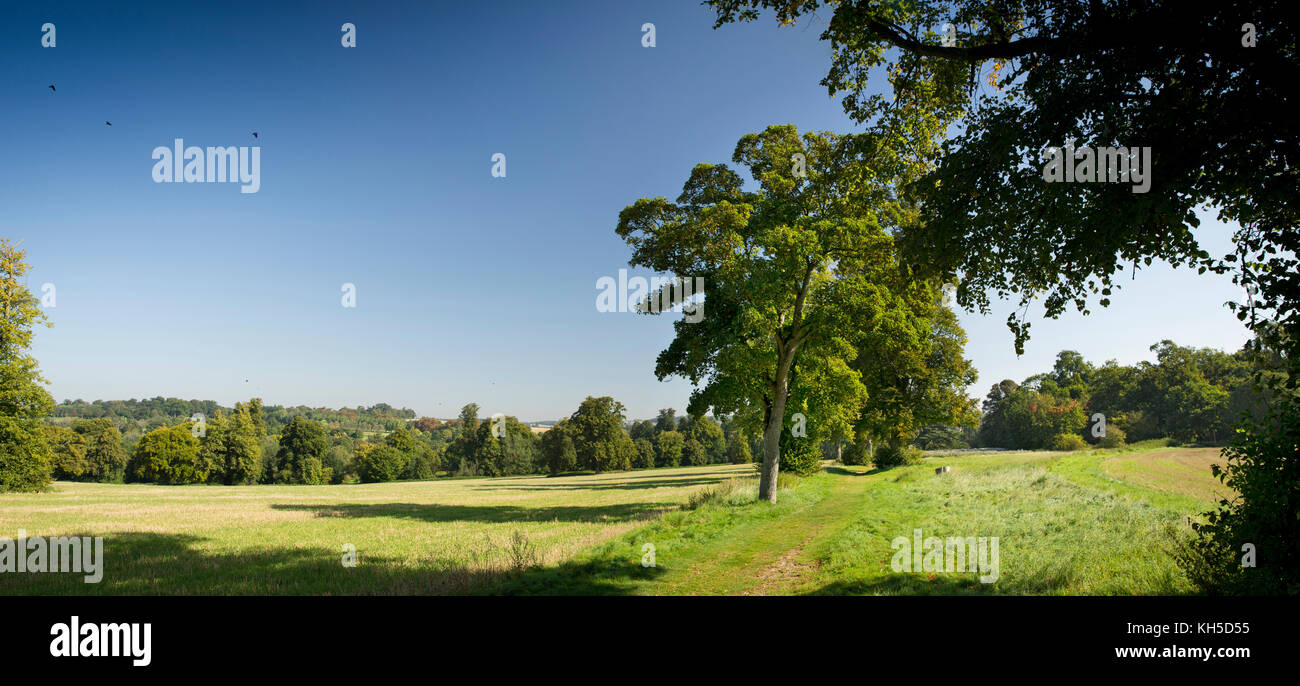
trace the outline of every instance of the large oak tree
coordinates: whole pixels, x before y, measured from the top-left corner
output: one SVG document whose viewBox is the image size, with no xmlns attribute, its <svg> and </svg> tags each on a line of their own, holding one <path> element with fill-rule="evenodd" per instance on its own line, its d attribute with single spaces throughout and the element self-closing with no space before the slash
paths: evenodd
<svg viewBox="0 0 1300 686">
<path fill-rule="evenodd" d="M 849 367 L 861 333 L 899 306 L 897 290 L 912 280 L 899 269 L 890 235 L 912 216 L 912 210 L 896 196 L 896 183 L 908 170 L 883 138 L 799 132 L 786 124 L 744 136 L 736 146 L 732 161 L 748 170 L 754 182 L 748 189 L 740 174 L 725 165 L 699 164 L 693 169 L 677 201 L 646 197 L 621 211 L 617 232 L 633 249 L 631 264 L 682 277 L 704 277 L 706 312 L 701 322 L 684 318 L 674 323 L 676 336 L 656 362 L 657 377 L 680 375 L 696 385 L 688 410 L 692 416 L 736 414 L 761 424 L 764 441 L 759 497 L 775 502 L 782 433 L 789 433 L 792 407 L 806 414 L 808 439 L 844 432 L 865 398 L 859 375 Z"/>
</svg>

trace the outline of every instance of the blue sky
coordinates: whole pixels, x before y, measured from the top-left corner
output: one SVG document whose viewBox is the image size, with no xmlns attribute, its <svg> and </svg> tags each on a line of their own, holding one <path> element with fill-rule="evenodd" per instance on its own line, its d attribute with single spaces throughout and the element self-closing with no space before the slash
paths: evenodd
<svg viewBox="0 0 1300 686">
<path fill-rule="evenodd" d="M 443 418 L 468 401 L 531 421 L 568 415 L 586 395 L 613 395 L 637 418 L 687 403 L 689 384 L 653 378 L 654 359 L 672 337 L 671 319 L 595 311 L 596 280 L 624 269 L 630 252 L 614 232 L 618 211 L 642 196 L 675 196 L 697 162 L 728 162 L 738 137 L 777 122 L 846 133 L 857 129 L 818 83 L 829 66 L 829 49 L 816 39 L 824 23 L 781 29 L 770 21 L 712 30 L 712 13 L 693 2 L 609 2 L 355 3 L 298 2 L 10 4 L 0 14 L 5 164 L 0 165 L 0 235 L 21 241 L 31 261 L 30 286 L 55 285 L 54 328 L 39 332 L 34 349 L 56 400 L 163 396 L 334 407 L 385 402 Z M 988 317 L 962 313 L 979 379 L 972 396 L 1003 378 L 1020 379 L 1049 367 L 1058 350 L 1071 347 L 1094 361 L 1151 359 L 1148 346 L 1160 340 L 1235 350 L 1247 332 L 1221 304 L 1240 295 L 1226 278 L 1154 266 L 1138 273 L 1104 311 L 1035 322 L 1026 355 L 1016 358 L 1005 322 L 1013 303 L 1000 303 Z M 261 191 L 242 195 L 237 184 L 154 184 L 152 150 L 177 138 L 196 146 L 261 146 Z M 1199 233 L 1213 253 L 1227 245 L 1230 228 L 1210 220 Z M 57 48 L 41 48 L 41 24 L 56 25 Z M 357 308 L 341 307 L 341 284 L 356 284 Z M 357 48 L 339 45 L 345 21 L 357 26 Z M 507 177 L 491 177 L 492 154 L 506 154 Z M 642 24 L 655 23 L 656 48 L 641 47 Z"/>
</svg>

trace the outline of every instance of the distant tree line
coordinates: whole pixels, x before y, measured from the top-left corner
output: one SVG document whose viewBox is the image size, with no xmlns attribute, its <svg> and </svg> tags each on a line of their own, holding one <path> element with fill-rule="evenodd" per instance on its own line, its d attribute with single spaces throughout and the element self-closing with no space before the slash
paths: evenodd
<svg viewBox="0 0 1300 686">
<path fill-rule="evenodd" d="M 526 425 L 509 416 L 481 417 L 478 404 L 467 404 L 456 419 L 444 421 L 422 416 L 381 435 L 363 434 L 303 416 L 294 416 L 273 432 L 268 410 L 255 398 L 228 410 L 218 407 L 201 421 L 186 419 L 147 430 L 127 449 L 114 421 L 107 417 L 75 418 L 70 426 L 48 425 L 44 427 L 54 479 L 171 484 L 318 484 L 430 479 L 438 477 L 552 474 L 581 470 L 599 472 L 750 461 L 757 440 L 730 420 L 721 423 L 709 417 L 677 417 L 674 409 L 661 410 L 657 419 L 627 424 L 624 406 L 608 396 L 586 398 L 574 413 L 538 436 Z M 208 407 L 205 400 L 170 406 L 174 412 Z"/>
<path fill-rule="evenodd" d="M 1060 351 L 1051 371 L 1029 377 L 1021 384 L 1006 379 L 993 386 L 982 403 L 983 415 L 976 441 L 981 446 L 1016 449 L 1035 449 L 1083 445 L 1083 441 L 1113 445 L 1156 438 L 1168 438 L 1176 441 L 1218 443 L 1228 439 L 1244 418 L 1262 416 L 1268 399 L 1253 380 L 1256 373 L 1278 363 L 1278 357 L 1253 342 L 1232 354 L 1212 349 L 1184 347 L 1165 339 L 1150 348 L 1156 352 L 1156 361 L 1123 366 L 1112 360 L 1095 367 L 1076 351 Z M 1092 418 L 1099 414 L 1105 417 L 1105 437 L 1094 435 L 1100 421 Z"/>
</svg>

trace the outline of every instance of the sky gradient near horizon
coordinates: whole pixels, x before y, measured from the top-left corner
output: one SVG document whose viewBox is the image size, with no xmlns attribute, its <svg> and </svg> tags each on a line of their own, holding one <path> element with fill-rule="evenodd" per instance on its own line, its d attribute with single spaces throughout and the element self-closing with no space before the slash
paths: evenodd
<svg viewBox="0 0 1300 686">
<path fill-rule="evenodd" d="M 684 408 L 691 388 L 685 380 L 656 381 L 654 359 L 672 338 L 671 318 L 596 311 L 596 281 L 626 268 L 630 251 L 613 232 L 620 209 L 642 197 L 676 197 L 693 164 L 728 161 L 739 137 L 775 123 L 842 132 L 860 131 L 819 83 L 829 66 L 829 47 L 817 39 L 825 21 L 781 29 L 770 20 L 712 30 L 712 12 L 694 2 L 489 2 L 467 4 L 315 2 L 258 3 L 242 1 L 219 3 L 46 3 L 4 8 L 0 21 L 5 162 L 0 168 L 0 233 L 27 249 L 32 291 L 55 284 L 54 328 L 39 331 L 33 348 L 56 401 L 172 396 L 232 402 L 259 395 L 269 404 L 339 407 L 385 403 L 445 419 L 469 402 L 528 421 L 568 416 L 587 395 L 610 395 L 625 405 L 631 418 L 650 417 L 661 407 Z M 959 313 L 980 378 L 969 390 L 978 398 L 994 382 L 1046 371 L 1059 349 L 1076 349 L 1092 362 L 1153 359 L 1149 347 L 1160 340 L 1235 351 L 1248 334 L 1222 303 L 1241 297 L 1228 278 L 1156 265 L 1124 278 L 1110 308 L 1034 322 L 1026 354 L 1017 359 L 1004 321 L 1015 303 L 998 302 L 990 315 Z M 261 146 L 261 188 L 249 195 L 230 183 L 154 184 L 152 151 L 179 138 L 198 146 Z M 1206 215 L 1198 235 L 1212 253 L 1223 254 L 1232 230 Z M 41 48 L 41 24 L 56 24 L 57 48 Z M 340 306 L 343 283 L 357 285 L 357 308 Z M 357 26 L 357 48 L 339 45 L 345 21 Z M 506 178 L 491 177 L 492 154 L 506 154 Z M 657 47 L 642 48 L 642 24 L 654 22 Z"/>
</svg>

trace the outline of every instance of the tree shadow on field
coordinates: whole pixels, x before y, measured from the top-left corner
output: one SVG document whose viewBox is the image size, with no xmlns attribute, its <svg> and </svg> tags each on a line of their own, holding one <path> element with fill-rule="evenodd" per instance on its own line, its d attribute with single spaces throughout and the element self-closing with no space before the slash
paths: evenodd
<svg viewBox="0 0 1300 686">
<path fill-rule="evenodd" d="M 856 471 L 850 470 L 844 467 L 831 466 L 824 468 L 824 471 L 831 474 L 850 476 L 866 476 L 876 474 L 885 470 L 878 468 L 873 468 L 867 471 Z"/>
<path fill-rule="evenodd" d="M 318 541 L 291 547 L 243 547 L 227 550 L 211 550 L 211 539 L 185 534 L 124 532 L 103 534 L 102 578 L 99 583 L 84 583 L 84 573 L 0 573 L 0 596 L 9 595 L 218 595 L 419 595 L 518 594 L 604 595 L 625 593 L 635 580 L 655 577 L 658 569 L 644 568 L 629 559 L 606 558 L 583 564 L 567 563 L 557 568 L 513 567 L 507 542 L 489 550 L 478 550 L 478 564 L 468 566 L 463 560 L 391 558 L 367 554 L 360 544 L 355 567 L 344 567 L 343 543 Z M 69 536 L 87 536 L 92 534 L 62 534 Z"/>
<path fill-rule="evenodd" d="M 994 590 L 995 584 L 982 584 L 976 578 L 969 576 L 963 577 L 937 576 L 930 578 L 925 575 L 899 574 L 872 580 L 841 580 L 830 583 L 806 593 L 806 595 L 854 596 L 891 595 L 995 595 L 1006 594 L 1005 589 Z"/>
<path fill-rule="evenodd" d="M 347 518 L 386 517 L 413 519 L 426 522 L 444 522 L 465 521 L 502 523 L 507 522 L 553 521 L 595 523 L 627 522 L 653 518 L 664 510 L 675 507 L 677 503 L 656 502 L 652 503 L 630 503 L 599 506 L 571 506 L 525 507 L 506 505 L 482 506 L 398 503 L 321 505 L 293 504 L 272 504 L 271 509 L 314 512 L 316 517 L 343 517 Z"/>
<path fill-rule="evenodd" d="M 643 489 L 685 487 L 716 484 L 726 482 L 726 478 L 694 478 L 690 479 L 648 478 L 629 479 L 630 483 L 622 483 L 602 485 L 590 485 L 583 483 L 563 483 L 527 484 L 507 486 L 499 485 L 478 485 L 469 487 L 473 490 L 494 491 L 585 491 L 608 490 L 638 490 Z"/>
</svg>

